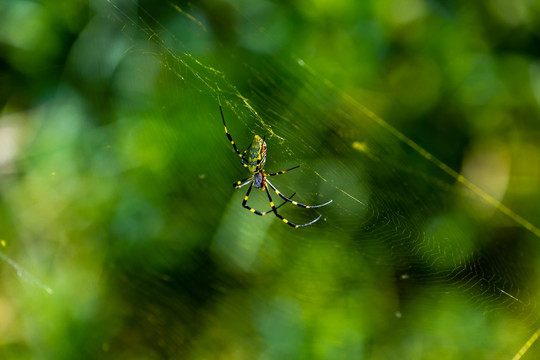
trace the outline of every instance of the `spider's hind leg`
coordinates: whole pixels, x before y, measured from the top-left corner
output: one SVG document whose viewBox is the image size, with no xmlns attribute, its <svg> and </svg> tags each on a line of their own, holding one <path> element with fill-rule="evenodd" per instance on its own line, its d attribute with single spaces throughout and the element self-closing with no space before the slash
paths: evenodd
<svg viewBox="0 0 540 360">
<path fill-rule="evenodd" d="M 242 206 L 247 209 L 251 212 L 257 215 L 263 216 L 269 213 L 274 211 L 274 209 L 273 202 L 271 202 L 272 207 L 273 206 L 270 210 L 263 212 L 261 212 L 247 205 L 247 201 L 248 201 L 251 190 L 253 188 L 253 184 L 251 184 L 246 194 L 242 203 Z M 275 208 L 276 210 L 287 203 L 287 201 L 285 201 L 279 205 Z M 297 193 L 293 193 L 290 197 L 291 199 Z M 242 186 L 246 185 L 245 184 L 249 183 L 249 181 L 241 185 Z M 241 181 L 238 182 L 241 183 Z"/>
<path fill-rule="evenodd" d="M 275 215 L 288 225 L 294 228 L 298 228 L 307 226 L 311 225 L 320 219 L 321 215 L 320 215 L 315 219 L 308 223 L 304 224 L 300 224 L 300 225 L 293 223 L 286 219 L 277 212 L 277 209 L 274 204 L 269 191 L 268 192 L 268 188 L 265 188 L 270 204 Z"/>
<path fill-rule="evenodd" d="M 333 200 L 331 200 L 325 203 L 318 205 L 307 205 L 300 203 L 297 202 L 290 199 L 285 196 L 272 184 L 267 179 L 266 182 L 272 189 L 276 194 L 286 201 L 287 201 L 291 203 L 296 206 L 302 207 L 307 209 L 314 208 L 322 207 L 327 205 L 331 203 Z"/>
</svg>

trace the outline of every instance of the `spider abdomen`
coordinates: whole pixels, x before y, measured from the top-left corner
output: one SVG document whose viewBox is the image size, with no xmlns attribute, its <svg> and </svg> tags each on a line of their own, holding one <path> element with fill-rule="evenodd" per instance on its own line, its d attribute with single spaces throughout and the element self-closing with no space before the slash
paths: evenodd
<svg viewBox="0 0 540 360">
<path fill-rule="evenodd" d="M 266 186 L 266 181 L 265 177 L 262 172 L 260 172 L 255 174 L 254 173 L 253 181 L 253 185 L 254 187 L 259 189 L 264 190 Z"/>
</svg>

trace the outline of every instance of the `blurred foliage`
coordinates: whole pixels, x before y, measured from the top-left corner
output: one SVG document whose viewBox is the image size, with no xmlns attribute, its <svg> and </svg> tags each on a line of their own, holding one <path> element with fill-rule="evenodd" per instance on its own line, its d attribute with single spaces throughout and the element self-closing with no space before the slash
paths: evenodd
<svg viewBox="0 0 540 360">
<path fill-rule="evenodd" d="M 165 358 L 170 359 L 398 359 L 512 358 L 538 328 L 538 241 L 540 182 L 540 2 L 524 0 L 487 2 L 411 0 L 355 1 L 345 0 L 152 2 L 123 0 L 67 1 L 0 0 L 0 342 L 1 359 Z M 260 218 L 241 208 L 244 191 L 233 191 L 231 183 L 247 176 L 227 141 L 219 118 L 218 101 L 222 101 L 230 132 L 241 147 L 247 145 L 254 133 L 269 134 L 268 168 L 275 172 L 301 163 L 302 168 L 274 181 L 286 195 L 297 191 L 299 201 L 315 204 L 334 198 L 333 205 L 320 209 L 324 217 L 312 227 L 294 231 L 270 215 Z M 311 221 L 315 212 L 283 206 L 283 214 L 295 222 Z M 388 131 L 360 108 L 370 109 L 398 130 Z M 444 166 L 463 175 L 481 190 L 464 187 Z M 257 209 L 268 210 L 264 196 L 258 192 L 249 197 Z M 522 358 L 533 359 L 540 353 L 537 343 Z M 430 154 L 419 153 L 403 139 L 409 138 Z M 509 218 L 499 200 L 516 216 Z"/>
</svg>

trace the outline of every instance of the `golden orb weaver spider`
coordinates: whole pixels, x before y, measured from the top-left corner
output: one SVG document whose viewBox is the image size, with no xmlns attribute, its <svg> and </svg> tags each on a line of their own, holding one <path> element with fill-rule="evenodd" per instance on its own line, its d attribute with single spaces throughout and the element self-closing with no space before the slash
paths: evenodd
<svg viewBox="0 0 540 360">
<path fill-rule="evenodd" d="M 225 132 L 228 139 L 241 160 L 242 165 L 250 170 L 251 176 L 233 183 L 233 187 L 237 189 L 249 184 L 249 187 L 242 203 L 242 206 L 257 215 L 263 216 L 271 212 L 288 225 L 294 228 L 298 228 L 311 225 L 320 219 L 321 214 L 315 219 L 305 224 L 295 224 L 287 220 L 277 212 L 277 209 L 288 202 L 300 207 L 308 209 L 322 207 L 330 204 L 333 200 L 327 202 L 319 205 L 306 205 L 290 199 L 297 193 L 293 193 L 289 198 L 283 195 L 266 177 L 280 175 L 299 167 L 299 165 L 293 167 L 289 169 L 273 173 L 265 173 L 263 169 L 266 162 L 266 154 L 267 146 L 265 140 L 256 134 L 251 144 L 242 154 L 238 149 L 227 129 L 221 105 L 219 107 Z M 247 205 L 248 198 L 253 187 L 266 192 L 272 210 L 261 212 Z M 276 207 L 269 192 L 268 186 L 280 197 L 285 201 L 280 205 Z"/>
</svg>

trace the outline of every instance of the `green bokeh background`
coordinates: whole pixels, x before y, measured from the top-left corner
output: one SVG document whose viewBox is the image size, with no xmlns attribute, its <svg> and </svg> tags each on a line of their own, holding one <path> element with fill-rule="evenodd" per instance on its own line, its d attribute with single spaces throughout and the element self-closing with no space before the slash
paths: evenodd
<svg viewBox="0 0 540 360">
<path fill-rule="evenodd" d="M 537 309 L 540 208 L 540 3 L 532 1 L 453 2 L 420 0 L 348 1 L 198 1 L 187 3 L 115 1 L 0 1 L 0 358 L 14 359 L 512 359 L 540 326 Z M 235 191 L 230 184 L 247 176 L 223 133 L 217 102 L 222 102 L 229 129 L 242 150 L 255 134 L 267 135 L 269 172 L 300 164 L 302 168 L 272 181 L 287 195 L 297 191 L 297 200 L 311 204 L 335 200 L 318 212 L 283 206 L 284 217 L 301 224 L 323 214 L 318 224 L 294 231 L 272 216 L 256 217 L 240 206 L 245 191 Z M 251 204 L 267 211 L 265 196 L 254 190 Z M 537 359 L 540 348 L 534 343 L 521 358 Z M 479 188 L 460 182 L 448 169 L 461 174 Z"/>
</svg>

